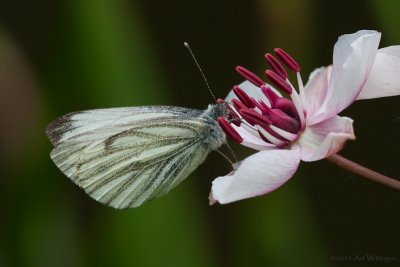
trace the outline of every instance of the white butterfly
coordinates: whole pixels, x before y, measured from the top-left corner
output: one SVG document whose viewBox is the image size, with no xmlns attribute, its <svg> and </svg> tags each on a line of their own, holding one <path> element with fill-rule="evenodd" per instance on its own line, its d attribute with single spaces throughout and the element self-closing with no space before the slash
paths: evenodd
<svg viewBox="0 0 400 267">
<path fill-rule="evenodd" d="M 70 113 L 55 120 L 47 127 L 46 132 L 54 147 L 50 155 L 55 164 L 76 184 L 82 188 L 94 199 L 106 205 L 120 209 L 140 206 L 144 202 L 164 195 L 182 181 L 203 162 L 210 151 L 215 150 L 226 142 L 225 134 L 218 124 L 217 118 L 227 116 L 225 104 L 219 104 L 209 105 L 208 109 L 204 111 L 175 107 L 159 106 L 101 109 Z"/>
</svg>

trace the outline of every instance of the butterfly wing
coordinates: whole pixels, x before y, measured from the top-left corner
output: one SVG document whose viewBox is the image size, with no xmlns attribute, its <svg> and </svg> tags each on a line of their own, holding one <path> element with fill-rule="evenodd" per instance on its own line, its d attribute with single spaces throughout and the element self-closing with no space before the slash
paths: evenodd
<svg viewBox="0 0 400 267">
<path fill-rule="evenodd" d="M 165 194 L 177 185 L 202 163 L 209 152 L 222 144 L 225 138 L 215 121 L 204 115 L 203 111 L 173 107 L 135 107 L 133 108 L 120 108 L 92 110 L 68 114 L 57 119 L 48 126 L 46 133 L 55 147 L 51 153 L 51 158 L 60 169 L 75 183 L 94 199 L 109 206 L 120 209 L 139 206 L 144 202 Z M 210 136 L 217 136 L 217 140 L 210 141 Z"/>
</svg>

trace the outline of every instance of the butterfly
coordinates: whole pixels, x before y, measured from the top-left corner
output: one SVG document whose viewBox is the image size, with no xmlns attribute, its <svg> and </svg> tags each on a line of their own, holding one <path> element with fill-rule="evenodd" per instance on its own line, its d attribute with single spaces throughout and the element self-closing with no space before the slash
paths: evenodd
<svg viewBox="0 0 400 267">
<path fill-rule="evenodd" d="M 150 106 L 91 110 L 71 113 L 60 117 L 48 125 L 46 133 L 54 147 L 50 154 L 51 158 L 59 169 L 90 196 L 97 201 L 114 208 L 121 209 L 137 207 L 145 202 L 161 196 L 167 193 L 181 182 L 202 163 L 210 152 L 217 149 L 226 142 L 226 135 L 217 122 L 217 117 L 225 117 L 228 112 L 225 104 L 210 104 L 205 111 L 169 106 Z"/>
</svg>

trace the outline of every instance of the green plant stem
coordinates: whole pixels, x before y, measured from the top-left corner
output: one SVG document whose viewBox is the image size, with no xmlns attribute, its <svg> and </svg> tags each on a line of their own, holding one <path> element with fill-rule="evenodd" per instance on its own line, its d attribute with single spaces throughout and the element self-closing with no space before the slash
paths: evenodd
<svg viewBox="0 0 400 267">
<path fill-rule="evenodd" d="M 337 154 L 335 154 L 327 158 L 327 160 L 336 165 L 340 167 L 356 174 L 371 181 L 391 188 L 400 191 L 400 181 L 389 177 L 369 169 L 356 163 L 345 158 Z"/>
</svg>

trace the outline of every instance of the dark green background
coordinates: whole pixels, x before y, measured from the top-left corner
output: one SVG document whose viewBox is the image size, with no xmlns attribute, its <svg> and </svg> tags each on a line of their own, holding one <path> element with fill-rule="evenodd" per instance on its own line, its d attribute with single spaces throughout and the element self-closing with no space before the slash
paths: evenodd
<svg viewBox="0 0 400 267">
<path fill-rule="evenodd" d="M 343 266 L 400 266 L 400 193 L 368 182 L 325 162 L 303 163 L 293 179 L 278 190 L 268 195 L 227 205 L 209 207 L 207 198 L 213 178 L 230 172 L 229 166 L 216 152 L 184 183 L 168 195 L 136 209 L 119 211 L 100 205 L 87 196 L 58 170 L 49 158 L 51 146 L 44 134 L 45 127 L 52 119 L 69 112 L 85 109 L 156 104 L 175 105 L 203 109 L 212 100 L 190 56 L 183 46 L 183 41 L 190 42 L 217 96 L 224 97 L 233 85 L 242 81 L 233 69 L 237 65 L 244 65 L 261 75 L 266 66 L 262 55 L 275 47 L 285 48 L 301 62 L 304 80 L 314 68 L 331 63 L 333 45 L 339 35 L 363 29 L 375 29 L 383 33 L 381 47 L 400 43 L 400 4 L 395 1 L 324 1 L 310 0 L 288 1 L 281 0 L 261 1 L 135 1 L 75 0 L 63 1 L 39 0 L 33 1 L 5 0 L 0 3 L 0 250 L 0 266 Z M 356 103 L 343 113 L 355 119 L 356 140 L 349 143 L 340 154 L 392 177 L 399 178 L 400 124 L 399 96 Z M 342 257 L 359 255 L 397 257 L 391 263 L 346 261 Z M 251 151 L 234 146 L 239 156 L 243 157 Z"/>
</svg>

